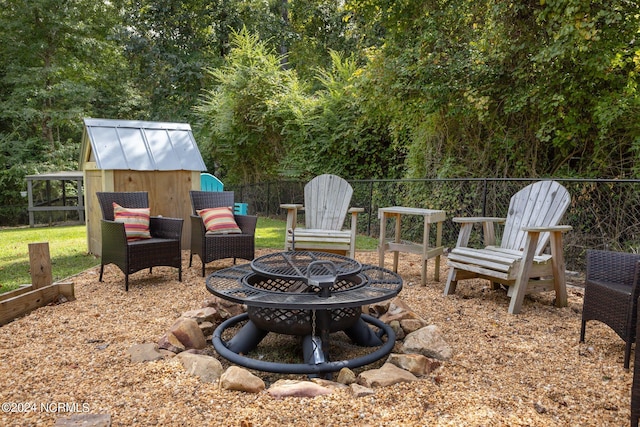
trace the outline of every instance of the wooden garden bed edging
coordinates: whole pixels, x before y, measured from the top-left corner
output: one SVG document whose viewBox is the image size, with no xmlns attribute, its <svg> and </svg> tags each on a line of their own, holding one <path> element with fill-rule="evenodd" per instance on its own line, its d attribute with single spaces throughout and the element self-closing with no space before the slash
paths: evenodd
<svg viewBox="0 0 640 427">
<path fill-rule="evenodd" d="M 29 244 L 30 270 L 32 281 L 32 285 L 23 285 L 17 289 L 0 295 L 0 326 L 12 321 L 16 318 L 25 314 L 37 308 L 47 305 L 52 302 L 57 300 L 61 294 L 68 300 L 75 300 L 73 282 L 62 282 L 52 283 L 51 263 L 48 243 L 35 243 Z"/>
</svg>

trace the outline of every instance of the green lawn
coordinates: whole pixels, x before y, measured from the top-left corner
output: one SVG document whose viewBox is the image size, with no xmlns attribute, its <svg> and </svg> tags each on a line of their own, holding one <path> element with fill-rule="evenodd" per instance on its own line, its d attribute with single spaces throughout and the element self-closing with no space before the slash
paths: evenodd
<svg viewBox="0 0 640 427">
<path fill-rule="evenodd" d="M 51 259 L 53 280 L 58 281 L 99 264 L 99 258 L 87 254 L 87 246 L 86 227 L 82 225 L 76 226 L 60 226 L 32 228 L 16 228 L 0 230 L 0 293 L 16 288 L 20 285 L 32 283 L 29 271 L 29 243 L 48 242 Z"/>
<path fill-rule="evenodd" d="M 99 264 L 99 259 L 87 253 L 86 227 L 82 225 L 76 226 L 61 226 L 30 228 L 13 228 L 0 230 L 0 293 L 14 289 L 23 284 L 30 284 L 28 243 L 48 242 L 52 265 L 53 281 L 59 281 Z M 256 233 L 256 248 L 284 248 L 285 221 L 259 217 Z M 374 250 L 377 246 L 377 240 L 364 236 L 358 236 L 356 242 L 357 250 Z"/>
</svg>

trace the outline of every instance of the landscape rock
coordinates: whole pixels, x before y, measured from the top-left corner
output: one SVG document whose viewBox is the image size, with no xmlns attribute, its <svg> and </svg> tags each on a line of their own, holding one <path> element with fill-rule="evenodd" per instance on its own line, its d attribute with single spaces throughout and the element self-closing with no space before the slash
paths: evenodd
<svg viewBox="0 0 640 427">
<path fill-rule="evenodd" d="M 158 348 L 170 351 L 174 353 L 179 353 L 185 350 L 185 347 L 172 332 L 168 332 L 160 338 L 158 342 Z"/>
<path fill-rule="evenodd" d="M 216 308 L 209 306 L 205 306 L 205 307 L 198 309 L 188 311 L 183 313 L 181 317 L 186 318 L 191 318 L 197 321 L 198 325 L 204 322 L 219 323 L 222 319 L 221 315 Z"/>
<path fill-rule="evenodd" d="M 381 304 L 368 306 L 367 311 L 389 325 L 395 332 L 398 340 L 402 340 L 406 335 L 427 326 L 429 323 L 412 310 L 410 306 L 399 297 L 392 299 L 386 306 Z"/>
<path fill-rule="evenodd" d="M 142 344 L 136 344 L 129 348 L 128 352 L 130 355 L 132 362 L 137 363 L 149 361 L 154 361 L 162 359 L 163 355 L 159 351 L 158 345 L 154 343 L 146 343 Z"/>
<path fill-rule="evenodd" d="M 191 318 L 185 318 L 181 317 L 172 325 L 169 332 L 173 334 L 184 346 L 187 349 L 203 349 L 206 345 L 206 340 L 202 331 L 199 327 L 197 321 Z"/>
<path fill-rule="evenodd" d="M 203 321 L 205 322 L 199 323 L 199 327 L 203 333 L 204 337 L 211 336 L 215 330 L 216 326 L 216 325 L 208 321 Z"/>
<path fill-rule="evenodd" d="M 220 387 L 229 390 L 241 391 L 251 393 L 258 393 L 265 389 L 265 384 L 263 380 L 255 375 L 254 375 L 247 370 L 236 366 L 231 366 L 220 376 Z"/>
<path fill-rule="evenodd" d="M 418 381 L 417 377 L 411 373 L 400 368 L 390 363 L 386 363 L 380 368 L 362 372 L 358 377 L 358 384 L 368 388 L 379 387 L 384 387 L 399 383 Z"/>
<path fill-rule="evenodd" d="M 63 417 L 56 419 L 54 426 L 57 427 L 111 427 L 111 414 L 75 414 L 68 417 Z"/>
<path fill-rule="evenodd" d="M 420 376 L 428 375 L 428 374 L 441 365 L 441 364 L 438 360 L 432 359 L 420 354 L 401 354 L 393 353 L 388 356 L 387 362 L 397 366 L 400 368 L 410 372 L 415 375 Z"/>
<path fill-rule="evenodd" d="M 345 367 L 341 369 L 338 373 L 336 380 L 339 383 L 348 385 L 356 382 L 356 378 L 357 378 L 356 374 L 350 369 Z"/>
<path fill-rule="evenodd" d="M 177 355 L 186 371 L 190 374 L 198 376 L 203 382 L 207 382 L 214 383 L 221 377 L 223 370 L 222 364 L 216 359 L 210 356 L 188 352 L 183 352 Z"/>
<path fill-rule="evenodd" d="M 354 383 L 349 386 L 351 390 L 353 396 L 357 398 L 362 397 L 369 396 L 375 394 L 374 390 L 368 387 L 363 386 L 356 383 Z"/>
<path fill-rule="evenodd" d="M 398 320 L 394 320 L 389 323 L 389 327 L 393 330 L 396 335 L 396 340 L 399 341 L 403 340 L 406 335 L 399 321 Z"/>
<path fill-rule="evenodd" d="M 204 302 L 203 307 L 210 307 L 215 308 L 221 320 L 226 320 L 232 317 L 243 313 L 246 311 L 246 307 L 243 305 L 231 302 L 220 298 L 215 296 L 209 296 Z"/>
<path fill-rule="evenodd" d="M 285 380 L 279 380 L 274 383 L 271 386 L 267 391 L 270 395 L 277 398 L 292 397 L 313 397 L 331 394 L 332 390 L 309 381 Z"/>
<path fill-rule="evenodd" d="M 449 344 L 445 341 L 436 325 L 430 325 L 408 334 L 405 338 L 401 348 L 401 352 L 407 354 L 415 353 L 440 360 L 449 360 L 453 352 Z"/>
<path fill-rule="evenodd" d="M 400 325 L 405 334 L 409 334 L 418 330 L 424 327 L 428 326 L 428 322 L 422 318 L 416 317 L 418 318 L 414 318 L 404 319 L 400 320 Z"/>
</svg>

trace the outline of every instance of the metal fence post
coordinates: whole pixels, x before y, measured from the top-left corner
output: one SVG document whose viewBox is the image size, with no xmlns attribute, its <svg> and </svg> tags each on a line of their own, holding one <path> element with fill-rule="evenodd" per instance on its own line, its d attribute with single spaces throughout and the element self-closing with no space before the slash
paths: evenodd
<svg viewBox="0 0 640 427">
<path fill-rule="evenodd" d="M 483 179 L 483 195 L 482 212 L 482 216 L 485 217 L 486 217 L 486 211 L 487 193 L 487 189 L 488 183 L 486 179 Z"/>
<path fill-rule="evenodd" d="M 371 236 L 371 220 L 373 213 L 373 186 L 374 182 L 370 180 L 369 193 L 369 212 L 367 230 L 367 234 Z"/>
</svg>

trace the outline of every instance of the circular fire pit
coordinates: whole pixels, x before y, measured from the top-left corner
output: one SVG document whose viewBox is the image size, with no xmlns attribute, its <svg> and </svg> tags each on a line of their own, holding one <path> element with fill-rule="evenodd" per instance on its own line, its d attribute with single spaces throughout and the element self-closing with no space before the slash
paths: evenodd
<svg viewBox="0 0 640 427">
<path fill-rule="evenodd" d="M 258 328 L 269 331 L 284 334 L 302 336 L 312 334 L 312 310 L 307 310 L 253 306 L 247 306 L 247 312 L 249 317 Z M 307 285 L 305 281 L 296 279 L 273 279 L 259 274 L 251 273 L 243 278 L 243 283 L 251 287 L 269 292 L 293 292 L 289 289 L 305 289 L 306 292 L 320 294 L 320 288 Z M 344 307 L 330 310 L 331 318 L 329 332 L 335 332 L 349 328 L 356 323 L 361 313 L 360 307 Z M 364 284 L 366 280 L 363 275 L 359 274 L 336 281 L 332 292 L 339 292 L 351 289 Z"/>
<path fill-rule="evenodd" d="M 215 272 L 208 276 L 206 283 L 207 289 L 215 295 L 247 306 L 247 313 L 230 319 L 219 326 L 213 334 L 213 345 L 222 356 L 239 365 L 265 371 L 285 373 L 323 373 L 336 371 L 344 367 L 357 367 L 377 360 L 390 352 L 395 342 L 395 335 L 387 325 L 369 316 L 362 315 L 361 306 L 390 299 L 398 294 L 402 287 L 402 280 L 397 274 L 383 268 L 361 264 L 349 258 L 333 254 L 303 251 L 270 254 L 256 259 L 250 264 L 236 266 Z M 303 336 L 304 364 L 289 364 L 258 361 L 243 356 L 256 347 L 269 332 Z M 364 357 L 347 361 L 329 362 L 329 333 L 344 331 L 354 343 L 364 346 L 381 348 Z M 231 340 L 224 342 L 221 337 L 224 330 L 247 319 L 249 320 Z M 376 334 L 366 323 L 372 324 L 379 329 Z M 386 335 L 387 341 L 381 340 Z"/>
</svg>

